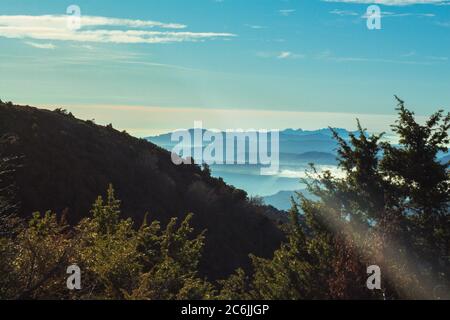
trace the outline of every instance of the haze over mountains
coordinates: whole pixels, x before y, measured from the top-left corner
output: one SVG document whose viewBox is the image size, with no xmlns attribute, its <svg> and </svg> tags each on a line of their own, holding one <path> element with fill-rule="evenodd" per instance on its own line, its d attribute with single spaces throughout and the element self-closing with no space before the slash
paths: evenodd
<svg viewBox="0 0 450 320">
<path fill-rule="evenodd" d="M 211 165 L 212 176 L 221 177 L 228 183 L 237 187 L 245 190 L 252 196 L 268 196 L 273 195 L 281 191 L 294 190 L 298 190 L 302 188 L 299 178 L 304 177 L 304 172 L 308 168 L 310 163 L 315 163 L 318 168 L 322 168 L 336 170 L 336 159 L 335 152 L 337 144 L 333 137 L 330 129 L 323 129 L 312 131 L 287 129 L 280 132 L 279 136 L 280 148 L 279 160 L 280 162 L 280 169 L 278 173 L 273 175 L 264 176 L 260 174 L 261 165 L 252 165 L 248 164 L 242 165 Z M 171 133 L 146 138 L 150 141 L 158 145 L 167 150 L 171 151 L 177 143 L 177 141 L 171 141 Z M 348 138 L 348 131 L 344 129 L 336 129 L 339 134 L 344 138 Z M 249 160 L 249 148 L 245 149 L 245 158 Z M 201 148 L 205 148 L 208 143 L 204 142 Z M 192 135 L 194 129 L 188 130 Z M 190 153 L 194 155 L 194 147 Z"/>
<path fill-rule="evenodd" d="M 310 131 L 299 129 L 287 129 L 280 132 L 280 169 L 278 174 L 271 176 L 264 176 L 260 174 L 260 165 L 211 165 L 212 176 L 223 178 L 225 182 L 245 190 L 252 196 L 261 196 L 266 204 L 271 205 L 280 210 L 288 210 L 290 206 L 290 198 L 295 195 L 295 191 L 300 191 L 308 196 L 309 194 L 303 189 L 307 186 L 301 183 L 300 178 L 305 177 L 305 170 L 308 169 L 310 163 L 314 163 L 318 169 L 327 169 L 337 172 L 336 148 L 337 144 L 333 137 L 332 132 L 329 128 Z M 178 143 L 171 140 L 171 133 L 146 138 L 150 141 L 170 151 Z M 337 128 L 336 130 L 343 139 L 348 139 L 350 133 L 346 130 Z M 249 151 L 247 147 L 245 157 L 249 159 Z M 193 133 L 193 129 L 189 129 L 190 133 Z M 204 143 L 202 149 L 208 144 Z"/>
<path fill-rule="evenodd" d="M 309 163 L 314 163 L 319 170 L 329 170 L 338 175 L 336 153 L 337 145 L 330 128 L 316 130 L 286 129 L 280 132 L 280 169 L 278 174 L 270 176 L 264 176 L 260 174 L 260 166 L 248 164 L 242 165 L 211 165 L 212 176 L 223 178 L 225 182 L 247 191 L 250 196 L 261 196 L 266 204 L 271 205 L 280 210 L 288 210 L 290 206 L 290 199 L 298 191 L 310 197 L 300 179 L 305 177 L 305 170 L 309 168 Z M 172 132 L 155 136 L 145 138 L 170 152 L 178 142 L 171 140 Z M 345 140 L 349 139 L 350 131 L 340 128 L 333 129 Z M 450 160 L 450 155 L 441 155 L 440 161 L 445 162 Z M 247 146 L 245 156 L 249 160 L 249 151 Z M 203 141 L 202 150 L 206 147 L 207 143 Z M 188 130 L 193 136 L 194 129 Z M 190 153 L 194 155 L 194 147 Z"/>
<path fill-rule="evenodd" d="M 280 132 L 280 153 L 285 155 L 287 158 L 290 155 L 313 152 L 334 153 L 336 149 L 337 144 L 333 137 L 331 130 L 327 128 L 310 131 L 299 129 L 287 129 Z M 166 133 L 160 135 L 148 137 L 147 140 L 167 149 L 173 148 L 178 143 L 170 140 L 172 133 Z M 345 129 L 335 128 L 336 132 L 343 138 L 347 140 L 349 132 Z M 187 130 L 192 134 L 194 133 L 194 129 Z"/>
</svg>

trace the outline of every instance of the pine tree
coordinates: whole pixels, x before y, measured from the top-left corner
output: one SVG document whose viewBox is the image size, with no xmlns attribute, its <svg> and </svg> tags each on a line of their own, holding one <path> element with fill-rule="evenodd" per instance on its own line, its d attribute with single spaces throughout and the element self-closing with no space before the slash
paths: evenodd
<svg viewBox="0 0 450 320">
<path fill-rule="evenodd" d="M 368 134 L 358 121 L 358 132 L 350 134 L 348 141 L 333 133 L 339 145 L 338 153 L 339 167 L 344 174 L 340 177 L 333 176 L 328 170 L 319 174 L 313 165 L 304 181 L 308 186 L 308 191 L 319 199 L 311 200 L 299 195 L 299 205 L 303 213 L 304 223 L 300 229 L 295 202 L 291 213 L 291 226 L 287 232 L 287 240 L 270 260 L 253 257 L 255 272 L 250 282 L 251 297 L 262 299 L 294 299 L 317 298 L 355 299 L 435 298 L 435 288 L 449 288 L 449 266 L 443 257 L 449 257 L 449 198 L 450 194 L 448 164 L 439 164 L 437 157 L 439 152 L 447 152 L 450 117 L 441 111 L 431 116 L 425 125 L 419 125 L 414 118 L 414 114 L 405 108 L 403 101 L 399 100 L 399 119 L 393 128 L 400 138 L 398 147 L 382 141 L 383 135 Z M 378 265 L 382 271 L 382 290 L 372 291 L 366 287 L 367 266 Z M 241 292 L 243 275 L 237 274 L 224 283 L 230 297 L 230 288 L 235 288 L 234 294 Z"/>
<path fill-rule="evenodd" d="M 204 243 L 204 232 L 192 238 L 193 229 L 190 225 L 190 221 L 194 215 L 190 214 L 182 221 L 181 225 L 177 228 L 177 219 L 173 218 L 159 237 L 153 233 L 153 241 L 146 241 L 143 245 L 143 251 L 149 254 L 148 262 L 146 266 L 147 272 L 141 274 L 138 285 L 126 298 L 130 299 L 166 300 L 193 299 L 197 300 L 204 299 L 211 299 L 215 296 L 215 291 L 212 285 L 198 277 L 198 265 Z M 141 239 L 149 239 L 148 235 L 154 231 L 159 231 L 159 225 L 154 224 L 140 229 L 146 236 Z M 159 252 L 156 256 L 152 253 Z"/>
<path fill-rule="evenodd" d="M 110 184 L 105 201 L 102 197 L 98 197 L 91 211 L 92 217 L 82 220 L 76 228 L 74 240 L 76 244 L 76 254 L 72 259 L 83 271 L 83 280 L 84 286 L 82 291 L 76 293 L 79 298 L 100 299 L 124 299 L 124 293 L 134 288 L 142 268 L 141 261 L 141 255 L 139 251 L 140 239 L 131 219 L 120 219 L 120 201 L 115 198 L 114 189 Z"/>
<path fill-rule="evenodd" d="M 402 215 L 404 236 L 403 237 L 411 254 L 412 263 L 419 265 L 417 272 L 421 278 L 421 282 L 426 282 L 443 285 L 450 289 L 450 265 L 449 261 L 450 249 L 450 176 L 448 164 L 439 163 L 438 156 L 440 152 L 446 153 L 450 142 L 448 131 L 450 127 L 450 113 L 445 114 L 442 110 L 435 113 L 422 125 L 416 122 L 414 113 L 406 109 L 404 102 L 397 97 L 399 117 L 392 130 L 400 137 L 399 146 L 393 146 L 387 143 L 383 143 L 384 156 L 381 163 L 381 169 L 387 178 L 394 182 L 391 187 L 394 191 L 400 205 L 403 209 Z M 423 289 L 429 291 L 434 288 Z"/>
<path fill-rule="evenodd" d="M 315 265 L 316 252 L 310 252 L 303 228 L 299 220 L 299 211 L 296 203 L 293 203 L 290 213 L 291 221 L 286 231 L 287 241 L 274 253 L 274 257 L 270 260 L 251 256 L 255 272 L 252 278 L 250 286 L 249 294 L 242 294 L 244 281 L 244 275 L 239 271 L 226 282 L 221 283 L 225 286 L 221 289 L 226 296 L 235 298 L 237 294 L 241 294 L 245 298 L 272 300 L 290 299 L 289 300 L 326 298 L 321 287 L 320 289 L 320 278 Z"/>
</svg>

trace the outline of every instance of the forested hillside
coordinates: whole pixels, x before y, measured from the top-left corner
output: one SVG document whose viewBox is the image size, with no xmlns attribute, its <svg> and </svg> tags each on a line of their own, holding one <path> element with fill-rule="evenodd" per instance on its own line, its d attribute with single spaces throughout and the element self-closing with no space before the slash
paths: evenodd
<svg viewBox="0 0 450 320">
<path fill-rule="evenodd" d="M 27 106 L 17 106 L 10 103 L 0 103 L 0 149 L 2 158 L 15 158 L 9 162 L 16 168 L 13 177 L 17 210 L 21 217 L 30 217 L 33 212 L 51 210 L 60 216 L 64 214 L 68 222 L 73 225 L 88 215 L 92 204 L 98 196 L 104 194 L 110 183 L 115 187 L 117 197 L 121 199 L 121 209 L 124 217 L 132 217 L 138 226 L 147 212 L 149 221 L 158 220 L 165 225 L 173 217 L 184 217 L 189 213 L 195 213 L 192 224 L 197 232 L 208 230 L 204 253 L 200 266 L 201 273 L 213 279 L 224 277 L 238 267 L 249 267 L 248 253 L 269 257 L 279 245 L 283 235 L 275 224 L 265 216 L 267 208 L 250 204 L 245 192 L 226 185 L 223 181 L 212 178 L 198 166 L 176 166 L 172 163 L 170 153 L 142 139 L 135 138 L 110 126 L 100 126 L 91 121 L 82 121 L 63 110 L 48 111 Z"/>
</svg>

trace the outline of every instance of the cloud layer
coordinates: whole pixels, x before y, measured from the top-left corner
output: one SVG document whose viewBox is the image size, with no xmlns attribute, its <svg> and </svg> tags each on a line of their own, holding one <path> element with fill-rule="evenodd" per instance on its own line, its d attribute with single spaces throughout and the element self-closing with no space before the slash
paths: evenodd
<svg viewBox="0 0 450 320">
<path fill-rule="evenodd" d="M 219 38 L 228 38 L 236 36 L 230 33 L 202 32 L 193 32 L 185 31 L 186 25 L 174 23 L 165 23 L 154 21 L 135 20 L 112 18 L 96 16 L 82 16 L 80 21 L 81 25 L 81 29 L 75 31 L 68 27 L 69 16 L 59 15 L 46 15 L 38 16 L 16 15 L 2 15 L 0 18 L 0 37 L 10 38 L 44 40 L 109 43 L 145 43 L 149 44 L 158 43 L 168 43 L 190 41 L 192 42 L 209 40 Z M 158 31 L 153 29 L 158 27 Z"/>
</svg>

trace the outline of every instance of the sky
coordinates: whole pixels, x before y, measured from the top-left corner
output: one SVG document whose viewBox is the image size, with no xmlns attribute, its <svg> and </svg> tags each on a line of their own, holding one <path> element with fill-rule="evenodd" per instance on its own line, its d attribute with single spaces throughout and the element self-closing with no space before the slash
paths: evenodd
<svg viewBox="0 0 450 320">
<path fill-rule="evenodd" d="M 295 128 L 313 129 L 332 126 L 354 129 L 357 116 L 370 131 L 387 130 L 395 115 L 394 93 L 399 95 L 417 115 L 424 116 L 439 109 L 450 110 L 450 2 L 435 0 L 225 0 L 131 0 L 126 1 L 86 0 L 1 0 L 0 5 L 0 100 L 48 108 L 62 107 L 85 119 L 94 119 L 99 123 L 110 123 L 137 136 L 145 136 L 182 128 L 192 127 L 195 120 L 203 122 L 205 127 L 224 129 L 241 128 L 272 129 Z M 381 30 L 368 30 L 366 8 L 374 2 L 381 8 Z M 80 29 L 73 29 L 73 16 L 67 17 L 67 8 L 76 5 L 81 12 Z"/>
</svg>

